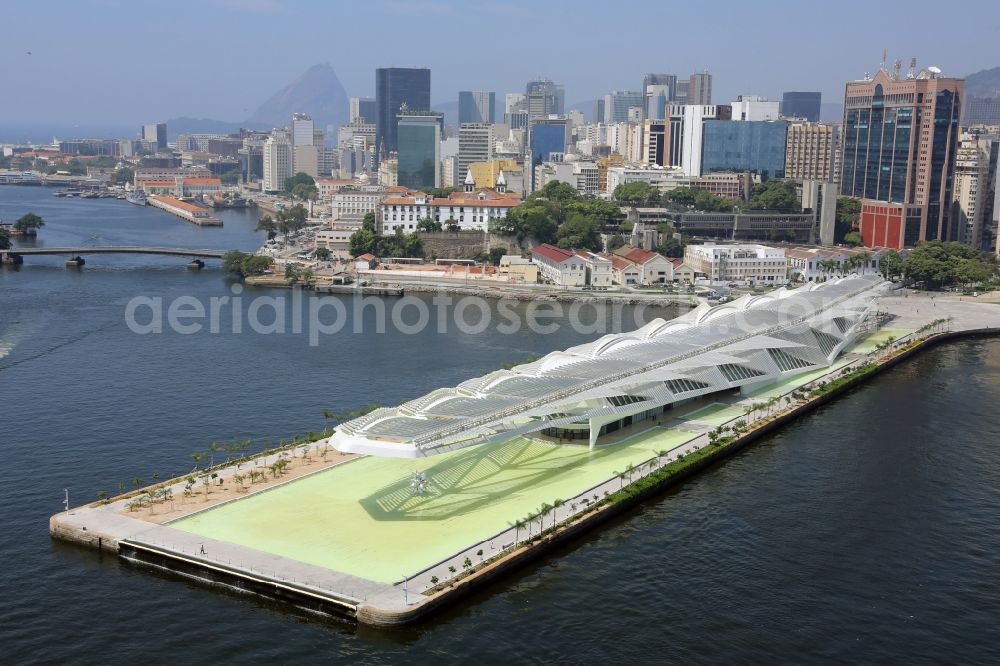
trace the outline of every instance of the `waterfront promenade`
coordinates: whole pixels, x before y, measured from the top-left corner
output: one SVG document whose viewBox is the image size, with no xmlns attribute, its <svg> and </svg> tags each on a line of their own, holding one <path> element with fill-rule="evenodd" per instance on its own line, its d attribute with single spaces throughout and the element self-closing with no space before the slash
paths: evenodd
<svg viewBox="0 0 1000 666">
<path fill-rule="evenodd" d="M 614 461 L 614 472 L 577 487 L 576 493 L 559 493 L 562 503 L 525 527 L 515 528 L 505 524 L 519 519 L 523 512 L 513 513 L 483 538 L 475 538 L 424 567 L 400 569 L 399 579 L 379 581 L 224 540 L 155 524 L 127 510 L 124 498 L 107 505 L 94 504 L 54 518 L 54 530 L 76 531 L 62 536 L 80 539 L 85 527 L 92 543 L 100 538 L 131 542 L 211 566 L 241 570 L 250 576 L 325 594 L 368 611 L 367 616 L 403 616 L 436 597 L 451 594 L 447 587 L 434 596 L 423 595 L 437 578 L 439 584 L 462 575 L 468 567 L 499 556 L 501 560 L 515 555 L 514 541 L 548 528 L 593 515 L 589 508 L 595 495 L 599 498 L 664 467 L 679 456 L 694 453 L 711 444 L 708 431 L 742 418 L 748 421 L 751 430 L 774 419 L 777 413 L 802 407 L 806 401 L 784 401 L 798 391 L 808 390 L 880 355 L 874 344 L 895 336 L 897 345 L 906 345 L 924 325 L 936 320 L 950 320 L 937 328 L 960 332 L 1000 328 L 1000 299 L 902 293 L 883 297 L 880 308 L 893 316 L 884 330 L 862 341 L 830 368 L 786 380 L 731 399 L 689 403 L 678 409 L 678 415 L 642 429 L 619 432 L 617 441 L 605 446 L 628 452 Z M 389 539 L 381 543 L 401 556 L 427 547 L 425 542 Z M 383 518 L 364 525 L 352 525 L 345 519 L 339 529 L 384 530 L 393 526 Z M 252 492 L 255 496 L 303 483 L 299 479 L 267 484 Z M 304 514 L 323 510 L 320 497 L 304 497 L 300 507 Z M 778 407 L 747 414 L 746 408 L 769 398 L 779 398 Z M 310 479 L 319 479 L 336 461 L 309 463 L 316 469 L 308 474 Z M 195 510 L 239 503 L 243 499 L 192 503 Z M 529 497 L 536 504 L 555 501 L 556 495 L 534 493 Z M 234 466 L 218 473 L 228 484 L 239 471 Z M 444 499 L 458 502 L 475 487 L 460 486 L 461 493 Z M 254 463 L 263 468 L 280 458 L 276 455 Z M 351 474 L 352 462 L 339 468 L 337 475 Z M 176 497 L 183 493 L 183 481 L 173 486 Z M 472 581 L 480 572 L 471 571 L 465 581 Z M 340 517 L 333 517 L 334 530 Z M 304 469 L 308 463 L 293 463 Z M 631 468 L 624 479 L 620 474 Z"/>
</svg>

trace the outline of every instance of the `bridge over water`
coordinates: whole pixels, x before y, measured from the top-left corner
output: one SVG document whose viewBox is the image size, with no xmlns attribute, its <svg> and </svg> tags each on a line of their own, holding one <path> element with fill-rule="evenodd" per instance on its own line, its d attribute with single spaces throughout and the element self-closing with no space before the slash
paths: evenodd
<svg viewBox="0 0 1000 666">
<path fill-rule="evenodd" d="M 17 247 L 4 250 L 0 250 L 0 263 L 21 264 L 25 255 L 62 255 L 70 257 L 66 263 L 70 265 L 84 265 L 82 255 L 93 254 L 138 254 L 175 256 L 192 258 L 192 263 L 199 262 L 203 259 L 222 259 L 228 250 L 166 247 L 136 246 L 79 246 L 77 247 Z"/>
</svg>

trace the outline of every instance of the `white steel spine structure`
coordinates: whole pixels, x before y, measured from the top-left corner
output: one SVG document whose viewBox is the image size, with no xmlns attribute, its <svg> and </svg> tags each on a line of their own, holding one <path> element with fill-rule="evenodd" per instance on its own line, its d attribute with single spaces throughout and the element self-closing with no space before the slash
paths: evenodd
<svg viewBox="0 0 1000 666">
<path fill-rule="evenodd" d="M 764 295 L 748 295 L 727 304 L 711 307 L 705 304 L 671 321 L 657 319 L 630 333 L 606 335 L 593 342 L 549 354 L 537 361 L 472 379 L 452 388 L 442 388 L 394 408 L 381 408 L 339 426 L 330 441 L 340 451 L 396 457 L 419 457 L 537 432 L 558 439 L 586 439 L 593 448 L 603 433 L 668 410 L 675 404 L 706 395 L 759 387 L 785 377 L 829 366 L 842 352 L 871 328 L 870 316 L 888 283 L 876 276 L 856 276 L 789 290 L 783 288 Z"/>
</svg>

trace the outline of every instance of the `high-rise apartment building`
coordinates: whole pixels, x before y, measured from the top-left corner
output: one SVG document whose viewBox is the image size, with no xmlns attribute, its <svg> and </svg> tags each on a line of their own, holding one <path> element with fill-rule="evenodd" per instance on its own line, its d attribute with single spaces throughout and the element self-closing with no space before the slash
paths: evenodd
<svg viewBox="0 0 1000 666">
<path fill-rule="evenodd" d="M 319 175 L 318 163 L 319 159 L 319 150 L 316 145 L 316 132 L 312 118 L 305 113 L 294 113 L 292 119 L 292 131 L 293 161 L 292 168 L 294 173 L 306 173 L 314 178 Z M 322 138 L 319 145 L 322 146 Z"/>
<path fill-rule="evenodd" d="M 820 92 L 811 92 L 789 91 L 782 94 L 781 113 L 787 118 L 800 118 L 812 122 L 816 122 L 820 120 L 822 96 Z"/>
<path fill-rule="evenodd" d="M 416 189 L 427 187 L 441 187 L 441 141 L 443 134 L 443 114 L 427 111 L 409 111 L 398 114 L 397 121 L 398 137 L 397 164 L 397 181 L 398 185 Z"/>
<path fill-rule="evenodd" d="M 142 140 L 155 145 L 156 150 L 163 150 L 167 148 L 167 127 L 165 123 L 155 123 L 142 125 L 141 132 Z"/>
<path fill-rule="evenodd" d="M 955 161 L 959 132 L 959 120 L 965 80 L 940 76 L 940 69 L 932 67 L 904 79 L 881 68 L 874 77 L 846 83 L 845 91 L 840 190 L 842 195 L 862 198 L 860 229 L 866 245 L 898 248 L 915 246 L 921 240 L 959 240 L 951 211 Z"/>
<path fill-rule="evenodd" d="M 459 106 L 458 113 L 458 124 L 469 123 L 495 123 L 495 93 L 483 91 L 460 91 L 458 101 Z"/>
<path fill-rule="evenodd" d="M 269 138 L 264 142 L 263 153 L 263 170 L 262 187 L 265 192 L 276 192 L 284 189 L 285 180 L 293 175 L 293 148 L 290 135 L 285 130 L 274 130 Z"/>
<path fill-rule="evenodd" d="M 997 175 L 997 161 L 1000 142 L 997 136 L 983 133 L 966 133 L 961 136 L 957 149 L 953 193 L 954 211 L 960 241 L 982 250 L 990 250 L 992 242 L 991 225 Z"/>
<path fill-rule="evenodd" d="M 376 102 L 375 98 L 369 97 L 351 97 L 349 100 L 349 123 L 374 123 L 376 118 Z"/>
<path fill-rule="evenodd" d="M 786 146 L 785 167 L 785 177 L 790 179 L 834 182 L 836 177 L 835 158 L 837 152 L 840 133 L 839 126 L 829 123 L 799 122 L 790 122 L 788 126 Z"/>
<path fill-rule="evenodd" d="M 376 148 L 377 154 L 393 152 L 398 149 L 397 137 L 398 117 L 404 104 L 409 111 L 426 111 L 430 109 L 431 71 L 425 68 L 397 68 L 377 68 L 376 73 Z"/>
<path fill-rule="evenodd" d="M 464 123 L 460 125 L 458 141 L 459 145 L 456 178 L 457 182 L 464 182 L 470 164 L 477 162 L 487 162 L 493 159 L 495 142 L 494 125 L 490 123 Z"/>
</svg>

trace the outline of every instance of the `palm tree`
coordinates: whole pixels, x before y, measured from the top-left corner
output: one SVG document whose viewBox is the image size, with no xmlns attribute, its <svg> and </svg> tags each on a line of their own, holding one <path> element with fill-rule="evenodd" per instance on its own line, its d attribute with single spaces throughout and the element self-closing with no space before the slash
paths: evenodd
<svg viewBox="0 0 1000 666">
<path fill-rule="evenodd" d="M 9 234 L 5 229 L 0 229 L 0 250 L 11 249 L 12 245 Z"/>
<path fill-rule="evenodd" d="M 862 268 L 862 275 L 866 275 L 868 267 L 872 259 L 872 255 L 869 251 L 864 250 L 855 255 L 857 261 L 857 265 Z"/>
<path fill-rule="evenodd" d="M 515 540 L 514 545 L 517 546 L 519 539 L 519 531 L 523 528 L 525 523 L 523 519 L 516 519 L 515 521 L 508 524 L 515 529 Z"/>
<path fill-rule="evenodd" d="M 214 456 L 215 452 L 222 452 L 225 448 L 221 443 L 212 441 L 209 446 L 210 452 L 210 463 L 209 468 L 214 467 Z"/>
<path fill-rule="evenodd" d="M 545 516 L 549 514 L 553 507 L 547 503 L 543 503 L 539 508 L 539 515 L 540 531 L 544 529 L 544 520 Z"/>
<path fill-rule="evenodd" d="M 554 528 L 556 521 L 556 510 L 560 507 L 564 505 L 564 501 L 558 498 L 553 501 L 552 509 L 553 519 L 552 527 Z"/>
<path fill-rule="evenodd" d="M 143 482 L 143 479 L 139 477 L 135 477 L 132 479 L 132 483 L 137 490 L 142 484 Z"/>
<path fill-rule="evenodd" d="M 613 470 L 613 475 L 620 479 L 620 490 L 623 488 L 625 476 L 626 476 L 624 472 L 614 471 Z"/>
<path fill-rule="evenodd" d="M 195 469 L 197 470 L 199 465 L 204 458 L 206 454 L 202 451 L 197 451 L 193 453 L 192 452 L 191 456 L 194 461 L 195 465 Z"/>
<path fill-rule="evenodd" d="M 323 409 L 324 429 L 324 433 L 329 432 L 328 421 L 334 417 L 334 413 L 328 409 Z"/>
</svg>

